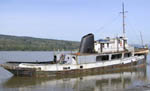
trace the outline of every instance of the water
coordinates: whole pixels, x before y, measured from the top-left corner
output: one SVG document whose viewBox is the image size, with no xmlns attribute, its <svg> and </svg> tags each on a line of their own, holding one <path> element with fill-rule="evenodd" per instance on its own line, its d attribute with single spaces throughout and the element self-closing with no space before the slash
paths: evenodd
<svg viewBox="0 0 150 91">
<path fill-rule="evenodd" d="M 0 67 L 0 91 L 123 91 L 121 90 L 130 91 L 145 91 L 150 90 L 150 64 L 150 55 L 149 53 L 147 61 L 148 65 L 144 68 L 142 68 L 135 70 L 123 72 L 104 74 L 100 74 L 82 75 L 74 76 L 63 78 L 53 77 L 49 78 L 45 78 L 23 77 L 14 77 L 12 74 Z M 9 52 L 5 51 L 1 51 L 3 52 L 0 52 L 0 63 L 3 63 L 7 61 L 49 61 L 53 59 L 53 53 L 55 52 L 48 52 L 50 51 L 44 52 L 29 52 L 13 51 Z"/>
</svg>

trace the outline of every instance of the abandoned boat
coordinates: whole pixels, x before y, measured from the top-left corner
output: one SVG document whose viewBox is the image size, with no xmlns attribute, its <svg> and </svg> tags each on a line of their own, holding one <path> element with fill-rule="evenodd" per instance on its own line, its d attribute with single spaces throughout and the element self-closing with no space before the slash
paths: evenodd
<svg viewBox="0 0 150 91">
<path fill-rule="evenodd" d="M 145 61 L 148 50 L 147 48 L 136 49 L 128 44 L 127 42 L 127 38 L 125 37 L 124 10 L 124 5 L 123 8 L 123 13 L 122 11 L 123 17 L 123 32 L 124 36 L 113 38 L 108 37 L 104 39 L 96 40 L 95 42 L 94 37 L 95 36 L 91 33 L 84 36 L 83 37 L 80 44 L 80 48 L 78 53 L 60 54 L 62 53 L 54 55 L 54 59 L 52 61 L 46 62 L 8 62 L 0 65 L 2 66 L 2 67 L 17 76 L 48 76 L 64 74 L 76 74 L 80 73 L 99 72 L 107 72 L 116 71 L 122 69 L 130 68 L 135 67 L 139 67 L 145 65 Z"/>
<path fill-rule="evenodd" d="M 131 67 L 139 67 L 145 65 L 145 60 L 147 52 L 147 49 L 140 51 L 136 52 L 134 49 L 134 47 L 128 45 L 127 43 L 127 39 L 123 37 L 109 38 L 108 36 L 106 39 L 102 39 L 95 41 L 94 40 L 94 35 L 92 34 L 88 34 L 83 37 L 80 45 L 80 49 L 78 53 L 60 54 L 54 55 L 54 59 L 53 61 L 45 62 L 8 62 L 0 65 L 4 68 L 12 73 L 17 76 L 49 76 L 62 74 L 66 74 L 66 73 L 70 74 L 74 74 L 90 72 L 105 72 L 117 70 L 126 68 Z M 141 51 L 145 50 L 144 51 L 144 52 Z"/>
</svg>

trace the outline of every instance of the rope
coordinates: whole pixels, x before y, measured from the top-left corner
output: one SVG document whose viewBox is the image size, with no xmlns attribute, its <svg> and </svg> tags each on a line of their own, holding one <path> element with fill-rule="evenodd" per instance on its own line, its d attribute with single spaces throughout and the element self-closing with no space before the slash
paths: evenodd
<svg viewBox="0 0 150 91">
<path fill-rule="evenodd" d="M 103 32 L 102 29 L 103 31 L 106 27 L 107 25 L 107 27 L 113 24 L 118 18 L 119 16 L 120 18 L 120 14 L 119 14 L 110 22 L 108 22 L 102 26 L 97 29 L 96 32 Z"/>
<path fill-rule="evenodd" d="M 128 21 L 128 24 L 131 29 L 131 31 L 128 31 L 133 33 L 130 33 L 136 35 L 133 37 L 136 37 L 140 44 L 140 42 L 141 42 L 139 34 L 137 34 L 141 32 L 137 30 L 133 27 L 133 26 L 130 20 L 128 19 L 130 18 L 125 19 Z M 138 32 L 138 33 L 137 33 L 137 32 Z"/>
<path fill-rule="evenodd" d="M 99 35 L 104 36 L 106 34 L 103 32 L 108 31 L 110 30 L 108 28 L 112 28 L 109 26 L 112 26 L 114 24 L 119 23 L 115 21 L 119 21 L 118 20 L 120 17 L 120 13 L 115 17 L 113 18 L 111 22 L 108 22 L 103 25 L 103 26 L 96 30 L 96 32 L 97 34 L 102 33 Z M 111 32 L 113 32 L 112 30 Z M 107 31 L 106 29 L 107 28 Z M 111 34 L 111 33 L 110 32 L 110 34 Z M 107 36 L 108 36 L 108 35 L 107 34 Z M 110 35 L 109 34 L 109 36 L 110 36 Z"/>
</svg>

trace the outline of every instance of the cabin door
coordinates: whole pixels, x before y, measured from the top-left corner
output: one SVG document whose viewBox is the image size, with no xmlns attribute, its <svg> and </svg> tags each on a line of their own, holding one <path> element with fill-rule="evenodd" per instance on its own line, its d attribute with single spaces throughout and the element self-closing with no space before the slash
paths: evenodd
<svg viewBox="0 0 150 91">
<path fill-rule="evenodd" d="M 103 48 L 104 44 L 102 42 L 100 45 L 101 54 L 103 52 Z"/>
</svg>

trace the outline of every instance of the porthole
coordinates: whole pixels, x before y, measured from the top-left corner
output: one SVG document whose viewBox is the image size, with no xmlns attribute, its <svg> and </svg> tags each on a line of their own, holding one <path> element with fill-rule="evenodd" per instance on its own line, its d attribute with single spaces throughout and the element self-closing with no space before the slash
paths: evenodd
<svg viewBox="0 0 150 91">
<path fill-rule="evenodd" d="M 80 66 L 81 70 L 83 67 L 84 66 Z"/>
</svg>

